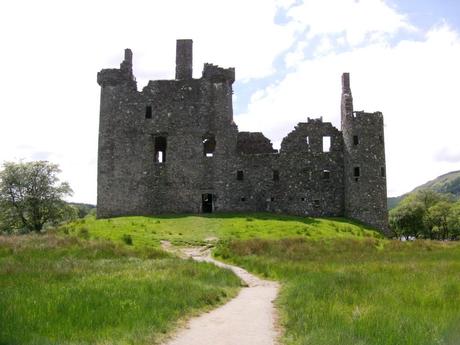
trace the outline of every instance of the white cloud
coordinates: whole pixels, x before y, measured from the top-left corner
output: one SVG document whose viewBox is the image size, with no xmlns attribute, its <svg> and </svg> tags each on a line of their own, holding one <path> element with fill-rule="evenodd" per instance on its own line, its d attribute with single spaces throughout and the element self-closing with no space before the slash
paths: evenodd
<svg viewBox="0 0 460 345">
<path fill-rule="evenodd" d="M 339 129 L 340 93 L 340 77 L 342 72 L 351 72 L 351 79 L 355 110 L 383 111 L 385 120 L 388 184 L 390 195 L 401 194 L 424 182 L 448 171 L 459 169 L 460 161 L 445 160 L 439 162 L 439 152 L 445 152 L 447 148 L 460 148 L 458 132 L 460 125 L 460 111 L 458 105 L 458 81 L 460 77 L 458 66 L 460 59 L 460 39 L 457 33 L 446 26 L 433 28 L 422 41 L 403 41 L 395 46 L 379 43 L 338 54 L 331 54 L 299 63 L 296 71 L 289 74 L 277 85 L 268 87 L 264 95 L 250 103 L 247 113 L 239 115 L 237 119 L 240 129 L 263 131 L 277 144 L 298 122 L 305 121 L 307 117 L 323 116 L 326 121 L 332 121 Z"/>
<path fill-rule="evenodd" d="M 405 16 L 390 7 L 382 0 L 367 0 L 363 1 L 349 0 L 305 0 L 296 6 L 293 6 L 289 9 L 288 14 L 296 24 L 297 30 L 308 30 L 308 37 L 311 38 L 318 35 L 344 33 L 349 44 L 353 46 L 359 45 L 369 38 L 377 41 L 381 36 L 394 34 L 402 29 L 411 30 L 415 29 L 408 22 Z"/>
</svg>

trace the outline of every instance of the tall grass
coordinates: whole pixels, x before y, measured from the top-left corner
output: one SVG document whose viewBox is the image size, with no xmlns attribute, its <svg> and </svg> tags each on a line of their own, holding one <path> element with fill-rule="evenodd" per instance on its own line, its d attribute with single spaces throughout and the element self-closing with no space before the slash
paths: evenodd
<svg viewBox="0 0 460 345">
<path fill-rule="evenodd" d="M 231 261 L 263 276 L 281 280 L 283 285 L 278 304 L 282 312 L 282 320 L 286 331 L 283 340 L 284 344 L 320 345 L 338 344 L 409 345 L 460 344 L 460 245 L 426 242 L 405 243 L 372 239 L 359 240 L 349 239 L 333 239 L 313 241 L 307 239 L 230 241 L 220 244 L 214 255 Z"/>
<path fill-rule="evenodd" d="M 177 259 L 158 249 L 135 249 L 105 241 L 94 241 L 81 240 L 75 237 L 32 236 L 0 237 L 0 345 L 28 344 L 40 345 L 51 344 L 155 344 L 183 317 L 214 306 L 235 295 L 240 283 L 233 274 L 212 265 Z"/>
</svg>

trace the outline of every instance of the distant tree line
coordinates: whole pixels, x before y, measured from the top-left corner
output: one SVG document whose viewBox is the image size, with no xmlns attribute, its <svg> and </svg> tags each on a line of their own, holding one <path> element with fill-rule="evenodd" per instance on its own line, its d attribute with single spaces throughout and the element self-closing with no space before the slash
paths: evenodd
<svg viewBox="0 0 460 345">
<path fill-rule="evenodd" d="M 401 201 L 396 208 L 392 209 L 389 214 L 389 220 L 390 226 L 396 237 L 409 239 L 414 238 L 418 238 L 442 240 L 456 240 L 460 239 L 460 200 L 455 201 L 454 197 L 444 194 L 438 193 L 429 189 L 425 189 L 410 194 Z"/>
</svg>

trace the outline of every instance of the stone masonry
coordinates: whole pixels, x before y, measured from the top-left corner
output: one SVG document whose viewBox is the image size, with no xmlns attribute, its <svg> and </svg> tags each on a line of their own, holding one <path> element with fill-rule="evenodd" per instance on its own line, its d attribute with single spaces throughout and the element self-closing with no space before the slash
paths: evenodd
<svg viewBox="0 0 460 345">
<path fill-rule="evenodd" d="M 348 72 L 342 75 L 341 131 L 319 118 L 300 123 L 283 139 L 279 152 L 272 147 L 272 143 L 260 132 L 239 132 L 233 120 L 232 98 L 235 73 L 233 68 L 226 69 L 205 63 L 201 79 L 192 79 L 192 40 L 178 40 L 176 52 L 176 75 L 174 80 L 153 80 L 139 92 L 132 71 L 132 53 L 128 48 L 119 69 L 104 69 L 96 76 L 101 89 L 98 163 L 98 217 L 176 213 L 241 212 L 265 211 L 315 217 L 326 216 L 343 216 L 359 220 L 387 233 L 386 185 L 383 117 L 381 112 L 368 113 L 354 111 Z"/>
</svg>

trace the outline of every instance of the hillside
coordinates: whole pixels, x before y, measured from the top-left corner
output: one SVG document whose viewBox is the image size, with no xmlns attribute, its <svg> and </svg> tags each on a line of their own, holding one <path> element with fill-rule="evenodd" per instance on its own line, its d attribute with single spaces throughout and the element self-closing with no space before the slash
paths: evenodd
<svg viewBox="0 0 460 345">
<path fill-rule="evenodd" d="M 192 215 L 167 215 L 146 217 L 140 216 L 122 217 L 106 219 L 97 219 L 92 216 L 77 220 L 62 227 L 61 231 L 67 234 L 87 238 L 101 238 L 115 241 L 119 243 L 125 242 L 128 235 L 134 247 L 160 247 L 161 241 L 167 240 L 176 245 L 199 245 L 218 240 L 249 239 L 255 238 L 274 239 L 301 237 L 310 239 L 343 238 L 378 238 L 382 236 L 371 228 L 346 219 L 336 218 L 310 218 L 264 213 L 254 213 L 236 214 L 228 213 L 226 214 Z"/>
<path fill-rule="evenodd" d="M 387 204 L 389 210 L 397 206 L 402 199 L 409 194 L 424 189 L 430 189 L 440 193 L 453 195 L 456 199 L 460 199 L 460 170 L 447 173 L 440 176 L 417 187 L 410 192 L 397 197 L 391 197 L 387 198 Z"/>
</svg>

